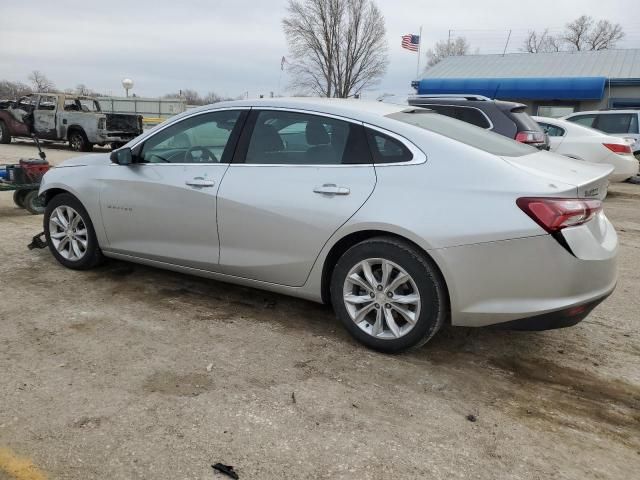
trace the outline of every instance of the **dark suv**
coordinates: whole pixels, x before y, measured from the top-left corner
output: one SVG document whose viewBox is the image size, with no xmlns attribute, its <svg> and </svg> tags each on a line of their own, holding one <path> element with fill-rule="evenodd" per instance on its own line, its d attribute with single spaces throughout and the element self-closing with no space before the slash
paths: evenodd
<svg viewBox="0 0 640 480">
<path fill-rule="evenodd" d="M 491 99 L 478 95 L 471 95 L 454 94 L 450 95 L 413 95 L 408 98 L 409 105 L 428 108 L 442 114 L 495 132 L 523 143 L 527 143 L 540 149 L 549 150 L 549 144 L 548 137 L 535 121 L 525 112 L 526 106 L 519 103 Z"/>
</svg>

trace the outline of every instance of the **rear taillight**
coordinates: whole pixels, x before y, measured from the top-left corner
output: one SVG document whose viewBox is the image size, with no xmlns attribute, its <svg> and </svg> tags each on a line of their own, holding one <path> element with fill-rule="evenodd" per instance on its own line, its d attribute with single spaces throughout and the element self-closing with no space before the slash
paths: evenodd
<svg viewBox="0 0 640 480">
<path fill-rule="evenodd" d="M 531 144 L 541 144 L 545 143 L 545 136 L 543 132 L 529 131 L 520 131 L 515 135 L 515 140 L 522 143 Z"/>
<path fill-rule="evenodd" d="M 602 203 L 600 200 L 584 199 L 550 198 L 542 197 L 533 198 L 529 196 L 517 199 L 516 203 L 524 212 L 549 233 L 556 233 L 564 228 L 584 224 L 593 218 L 596 214 L 602 210 Z"/>
<path fill-rule="evenodd" d="M 631 147 L 630 145 L 622 144 L 618 144 L 604 143 L 603 145 L 607 148 L 613 152 L 617 154 L 631 154 L 632 152 Z"/>
</svg>

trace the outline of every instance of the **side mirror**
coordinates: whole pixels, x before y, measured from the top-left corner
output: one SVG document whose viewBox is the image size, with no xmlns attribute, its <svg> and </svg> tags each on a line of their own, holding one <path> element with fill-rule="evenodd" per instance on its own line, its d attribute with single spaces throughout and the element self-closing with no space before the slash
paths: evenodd
<svg viewBox="0 0 640 480">
<path fill-rule="evenodd" d="M 128 147 L 124 147 L 119 149 L 112 152 L 110 156 L 111 161 L 119 165 L 129 165 L 133 163 L 133 155 L 131 149 Z"/>
</svg>

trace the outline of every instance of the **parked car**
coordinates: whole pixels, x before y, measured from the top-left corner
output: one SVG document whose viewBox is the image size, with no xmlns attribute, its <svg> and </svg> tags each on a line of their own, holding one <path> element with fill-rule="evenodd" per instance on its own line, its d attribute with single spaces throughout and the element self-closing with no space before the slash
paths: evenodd
<svg viewBox="0 0 640 480">
<path fill-rule="evenodd" d="M 599 130 L 608 134 L 620 137 L 633 139 L 632 149 L 635 156 L 640 157 L 640 110 L 606 110 L 604 111 L 584 111 L 574 113 L 563 118 L 568 121 Z"/>
<path fill-rule="evenodd" d="M 440 114 L 448 116 L 495 132 L 523 143 L 529 144 L 543 150 L 549 150 L 548 138 L 536 123 L 526 112 L 526 105 L 518 103 L 491 99 L 480 95 L 414 95 L 409 97 L 408 101 L 409 105 L 419 106 L 433 110 Z"/>
<path fill-rule="evenodd" d="M 107 144 L 117 148 L 142 133 L 142 115 L 103 113 L 97 100 L 91 97 L 64 94 L 40 93 L 22 97 L 14 101 L 0 101 L 0 143 L 9 143 L 13 137 L 31 137 L 32 132 L 43 140 L 68 142 L 72 149 L 78 151 L 91 151 L 95 144 L 103 146 Z"/>
<path fill-rule="evenodd" d="M 51 253 L 63 266 L 85 270 L 110 257 L 231 282 L 332 304 L 339 319 L 354 337 L 371 348 L 392 352 L 424 344 L 446 323 L 475 327 L 494 324 L 527 329 L 557 328 L 578 323 L 615 288 L 617 236 L 601 207 L 613 167 L 578 161 L 539 150 L 426 109 L 357 100 L 267 99 L 221 103 L 188 111 L 169 120 L 112 153 L 71 158 L 46 174 L 40 192 L 45 198 L 44 230 Z"/>
<path fill-rule="evenodd" d="M 633 155 L 629 142 L 623 138 L 607 135 L 597 130 L 564 120 L 552 118 L 534 116 L 533 118 L 543 129 L 549 137 L 551 151 L 579 160 L 613 165 L 614 170 L 609 179 L 613 182 L 622 182 L 638 174 L 639 162 Z"/>
</svg>

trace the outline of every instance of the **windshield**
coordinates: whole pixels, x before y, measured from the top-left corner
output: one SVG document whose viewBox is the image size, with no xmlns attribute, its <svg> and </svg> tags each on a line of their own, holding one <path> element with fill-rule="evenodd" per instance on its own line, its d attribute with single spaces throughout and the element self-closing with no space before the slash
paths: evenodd
<svg viewBox="0 0 640 480">
<path fill-rule="evenodd" d="M 423 109 L 415 109 L 390 114 L 386 117 L 405 123 L 413 125 L 444 136 L 495 155 L 514 157 L 526 155 L 539 151 L 532 147 L 495 133 L 464 122 Z"/>
</svg>

